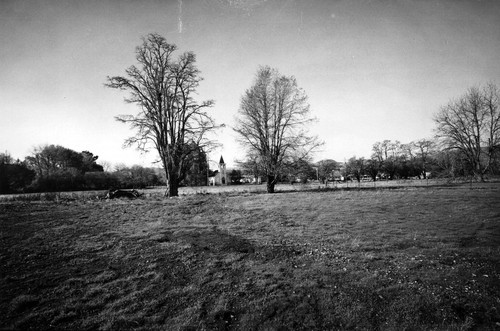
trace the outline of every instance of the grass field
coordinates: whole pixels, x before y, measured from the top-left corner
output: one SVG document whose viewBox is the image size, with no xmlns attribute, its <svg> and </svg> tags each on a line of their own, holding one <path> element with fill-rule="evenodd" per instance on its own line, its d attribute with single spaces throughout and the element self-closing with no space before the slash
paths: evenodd
<svg viewBox="0 0 500 331">
<path fill-rule="evenodd" d="M 292 185 L 288 183 L 280 183 L 276 185 L 276 192 L 297 192 L 319 190 L 331 190 L 374 189 L 397 188 L 415 188 L 445 186 L 456 185 L 467 185 L 471 188 L 480 188 L 483 184 L 476 182 L 468 182 L 466 178 L 461 178 L 457 180 L 443 179 L 411 180 L 371 181 L 364 181 L 330 182 L 326 184 L 315 181 L 311 181 L 306 184 L 296 183 Z M 28 201 L 53 201 L 58 202 L 61 200 L 94 200 L 100 197 L 104 197 L 108 191 L 104 190 L 98 191 L 82 191 L 35 193 L 9 194 L 0 195 L 0 202 Z M 179 195 L 183 196 L 196 194 L 255 193 L 266 193 L 266 183 L 258 185 L 249 184 L 241 185 L 217 186 L 179 187 Z M 143 190 L 139 190 L 145 197 L 154 198 L 164 197 L 166 190 L 165 186 L 154 187 Z M 500 182 L 500 178 L 493 178 L 494 181 Z"/>
<path fill-rule="evenodd" d="M 448 330 L 500 329 L 500 183 L 443 187 L 413 187 L 384 189 L 283 192 L 272 195 L 260 193 L 195 194 L 167 200 L 153 195 L 134 200 L 56 199 L 52 201 L 5 201 L 0 204 L 0 328 L 192 330 L 205 329 L 250 329 L 265 330 L 288 329 L 366 329 L 379 330 L 428 329 Z"/>
</svg>

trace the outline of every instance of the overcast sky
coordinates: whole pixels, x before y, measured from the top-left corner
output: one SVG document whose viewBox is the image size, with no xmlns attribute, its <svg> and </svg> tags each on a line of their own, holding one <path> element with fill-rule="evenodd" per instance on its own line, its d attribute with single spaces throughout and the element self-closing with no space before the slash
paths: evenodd
<svg viewBox="0 0 500 331">
<path fill-rule="evenodd" d="M 128 127 L 114 120 L 115 115 L 133 113 L 137 109 L 123 102 L 124 92 L 103 87 L 107 76 L 123 75 L 126 68 L 135 63 L 135 47 L 141 44 L 141 37 L 152 32 L 157 32 L 179 47 L 179 51 L 194 51 L 204 80 L 199 87 L 199 100 L 214 99 L 213 115 L 217 122 L 227 124 L 217 137 L 223 147 L 212 154 L 211 159 L 216 162 L 222 153 L 229 167 L 244 156 L 231 129 L 243 92 L 252 85 L 258 65 L 270 65 L 286 75 L 293 75 L 308 95 L 313 115 L 319 120 L 310 130 L 326 142 L 323 150 L 315 155 L 315 161 L 327 158 L 343 161 L 352 156 L 369 157 L 373 143 L 387 139 L 407 142 L 432 136 L 434 113 L 451 99 L 459 96 L 472 86 L 489 82 L 500 84 L 500 1 L 375 0 L 345 1 L 275 0 L 125 1 L 0 0 L 0 146 L 0 150 L 22 159 L 37 145 L 58 144 L 77 151 L 89 150 L 107 162 L 149 166 L 156 158 L 155 151 L 143 156 L 133 148 L 122 149 L 123 140 L 133 134 Z"/>
</svg>

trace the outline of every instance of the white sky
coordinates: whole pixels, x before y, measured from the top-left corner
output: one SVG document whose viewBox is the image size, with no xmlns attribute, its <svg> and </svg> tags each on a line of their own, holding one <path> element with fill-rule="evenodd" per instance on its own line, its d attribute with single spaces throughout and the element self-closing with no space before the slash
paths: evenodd
<svg viewBox="0 0 500 331">
<path fill-rule="evenodd" d="M 37 0 L 17 1 L 1 0 L 0 6 L 0 150 L 22 159 L 36 146 L 43 144 L 58 144 L 77 151 L 88 150 L 99 156 L 99 161 L 149 166 L 156 158 L 155 151 L 143 156 L 133 148 L 122 149 L 123 140 L 133 134 L 126 126 L 114 120 L 115 115 L 135 112 L 135 107 L 123 103 L 124 93 L 103 87 L 107 76 L 123 75 L 126 68 L 135 63 L 135 47 L 141 44 L 141 36 L 157 31 L 184 51 L 195 51 L 203 78 L 199 91 L 199 100 L 214 99 L 213 117 L 228 126 L 216 136 L 223 147 L 212 154 L 211 159 L 216 162 L 222 154 L 229 167 L 244 156 L 231 129 L 243 92 L 252 84 L 258 65 L 271 65 L 283 74 L 295 76 L 308 95 L 313 115 L 319 120 L 310 130 L 326 142 L 323 150 L 315 155 L 315 160 L 329 158 L 341 161 L 352 156 L 370 156 L 373 143 L 387 139 L 405 142 L 432 136 L 434 112 L 451 99 L 460 96 L 471 86 L 492 81 L 500 85 L 500 1 L 375 0 L 343 1 L 278 0 L 183 0 L 181 13 L 178 1 L 90 0 L 83 1 Z"/>
</svg>

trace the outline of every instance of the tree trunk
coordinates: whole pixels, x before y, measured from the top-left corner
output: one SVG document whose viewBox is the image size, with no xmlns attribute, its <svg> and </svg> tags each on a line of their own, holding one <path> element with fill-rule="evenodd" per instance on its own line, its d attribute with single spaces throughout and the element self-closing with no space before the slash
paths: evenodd
<svg viewBox="0 0 500 331">
<path fill-rule="evenodd" d="M 270 193 L 274 193 L 275 191 L 275 177 L 271 175 L 267 175 L 267 192 Z"/>
<path fill-rule="evenodd" d="M 178 176 L 176 174 L 174 170 L 170 175 L 165 167 L 166 178 L 167 180 L 167 188 L 165 194 L 166 197 L 173 197 L 178 196 L 179 180 Z"/>
<path fill-rule="evenodd" d="M 473 172 L 477 180 L 481 182 L 485 182 L 484 178 L 484 174 L 480 161 L 476 161 L 475 168 Z"/>
<path fill-rule="evenodd" d="M 179 183 L 178 178 L 175 177 L 170 179 L 168 190 L 169 192 L 169 197 L 172 197 L 180 195 L 178 193 Z"/>
<path fill-rule="evenodd" d="M 474 171 L 474 177 L 475 177 L 477 181 L 482 182 L 482 183 L 485 182 L 484 176 L 483 172 L 479 170 L 480 171 Z"/>
</svg>

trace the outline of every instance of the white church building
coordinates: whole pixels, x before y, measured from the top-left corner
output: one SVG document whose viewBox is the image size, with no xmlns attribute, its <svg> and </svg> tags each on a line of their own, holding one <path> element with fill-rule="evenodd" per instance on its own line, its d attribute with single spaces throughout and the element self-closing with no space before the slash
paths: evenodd
<svg viewBox="0 0 500 331">
<path fill-rule="evenodd" d="M 209 186 L 228 185 L 230 184 L 230 179 L 226 169 L 226 165 L 222 156 L 221 155 L 220 160 L 218 166 L 218 172 L 213 176 L 208 178 L 208 184 Z"/>
</svg>

